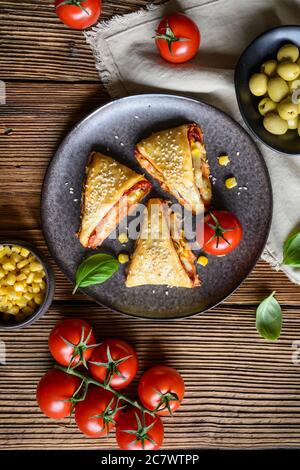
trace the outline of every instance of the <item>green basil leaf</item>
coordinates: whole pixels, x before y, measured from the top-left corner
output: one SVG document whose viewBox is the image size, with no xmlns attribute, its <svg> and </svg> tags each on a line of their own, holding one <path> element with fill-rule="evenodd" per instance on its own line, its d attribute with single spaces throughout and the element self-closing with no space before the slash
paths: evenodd
<svg viewBox="0 0 300 470">
<path fill-rule="evenodd" d="M 76 285 L 74 289 L 73 295 L 79 287 L 86 287 L 92 285 L 103 283 L 107 280 L 118 270 L 119 264 L 117 260 L 114 256 L 107 254 L 103 253 L 99 253 L 86 258 L 78 267 L 76 273 Z"/>
<path fill-rule="evenodd" d="M 288 237 L 284 244 L 283 251 L 283 260 L 282 264 L 291 266 L 292 267 L 296 268 L 300 268 L 300 232 L 297 233 Z"/>
<path fill-rule="evenodd" d="M 274 296 L 276 292 L 274 292 L 261 302 L 256 311 L 256 326 L 257 330 L 263 338 L 271 340 L 276 340 L 279 336 L 281 331 L 282 323 L 282 313 L 281 308 L 278 302 Z"/>
</svg>

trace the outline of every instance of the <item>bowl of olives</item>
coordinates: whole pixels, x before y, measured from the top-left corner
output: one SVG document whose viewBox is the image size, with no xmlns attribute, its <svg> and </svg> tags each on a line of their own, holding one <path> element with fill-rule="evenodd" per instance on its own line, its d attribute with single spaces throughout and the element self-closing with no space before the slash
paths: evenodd
<svg viewBox="0 0 300 470">
<path fill-rule="evenodd" d="M 255 39 L 241 55 L 235 71 L 235 86 L 237 99 L 243 119 L 255 136 L 272 149 L 280 153 L 294 155 L 300 155 L 300 26 L 280 26 L 264 33 Z"/>
</svg>

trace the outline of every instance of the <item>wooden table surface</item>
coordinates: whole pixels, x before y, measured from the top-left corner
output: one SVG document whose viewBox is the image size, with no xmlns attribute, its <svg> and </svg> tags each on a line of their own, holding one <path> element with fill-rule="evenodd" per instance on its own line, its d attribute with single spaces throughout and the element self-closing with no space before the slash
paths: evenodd
<svg viewBox="0 0 300 470">
<path fill-rule="evenodd" d="M 183 405 L 173 417 L 165 419 L 165 448 L 262 448 L 300 446 L 300 366 L 292 363 L 293 341 L 300 340 L 300 288 L 292 283 L 281 273 L 275 272 L 261 260 L 244 284 L 221 305 L 208 312 L 186 320 L 161 323 L 128 318 L 101 307 L 79 295 L 71 296 L 72 287 L 52 261 L 57 277 L 57 288 L 54 302 L 48 313 L 31 327 L 17 332 L 0 332 L 0 339 L 6 342 L 7 364 L 0 367 L 0 449 L 104 449 L 117 447 L 113 436 L 100 440 L 86 439 L 75 427 L 73 420 L 68 419 L 58 422 L 45 418 L 38 409 L 35 399 L 36 384 L 52 363 L 47 347 L 47 335 L 58 320 L 70 316 L 82 316 L 94 325 L 99 338 L 117 335 L 136 345 L 142 369 L 162 360 L 182 373 L 186 383 L 186 395 Z M 41 228 L 39 212 L 41 187 L 46 168 L 61 140 L 74 123 L 109 99 L 97 75 L 92 55 L 81 33 L 67 29 L 56 19 L 50 0 L 28 1 L 0 1 L 0 78 L 6 82 L 7 104 L 0 106 L 0 238 L 13 236 L 34 242 L 44 253 L 48 254 Z M 259 301 L 274 289 L 283 309 L 284 323 L 280 340 L 274 344 L 259 338 L 255 328 L 255 309 Z M 123 14 L 136 10 L 149 2 L 142 0 L 104 1 L 102 20 L 106 20 L 115 14 Z"/>
</svg>

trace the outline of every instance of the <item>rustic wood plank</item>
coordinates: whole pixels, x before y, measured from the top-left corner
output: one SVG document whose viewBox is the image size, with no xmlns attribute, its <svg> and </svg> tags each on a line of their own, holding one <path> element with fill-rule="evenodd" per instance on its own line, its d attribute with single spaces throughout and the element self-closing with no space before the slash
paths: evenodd
<svg viewBox="0 0 300 470">
<path fill-rule="evenodd" d="M 19 0 L 9 1 L 0 0 L 0 18 L 1 30 L 0 41 L 1 79 L 18 79 L 68 81 L 98 81 L 99 77 L 95 68 L 92 53 L 89 47 L 86 43 L 82 32 L 69 29 L 63 25 L 55 15 L 52 0 L 29 1 L 21 2 Z M 123 0 L 122 2 L 112 1 L 104 2 L 101 20 L 105 21 L 115 14 L 126 14 L 143 7 L 152 2 L 145 0 Z"/>
<path fill-rule="evenodd" d="M 68 419 L 58 422 L 45 418 L 38 410 L 35 400 L 35 388 L 39 379 L 51 366 L 52 360 L 47 349 L 47 337 L 54 324 L 64 316 L 83 315 L 94 326 L 98 339 L 118 335 L 136 346 L 140 361 L 140 372 L 158 361 L 162 361 L 177 368 L 182 374 L 186 383 L 186 396 L 182 406 L 173 417 L 164 419 L 166 431 L 164 448 L 225 448 L 291 446 L 300 446 L 300 368 L 291 361 L 292 342 L 300 336 L 300 308 L 284 308 L 284 325 L 281 338 L 277 343 L 267 342 L 259 338 L 255 330 L 254 313 L 247 308 L 223 306 L 187 321 L 174 321 L 166 323 L 150 322 L 143 320 L 130 319 L 98 307 L 91 306 L 84 310 L 79 306 L 65 304 L 63 310 L 54 303 L 50 312 L 28 330 L 21 331 L 13 334 L 2 332 L 0 338 L 7 343 L 7 364 L 0 367 L 0 449 L 14 449 L 18 441 L 18 449 L 63 449 L 72 448 L 99 449 L 116 448 L 113 435 L 107 439 L 88 439 L 81 435 L 72 420 Z M 134 394 L 134 385 L 129 390 L 130 394 Z"/>
</svg>

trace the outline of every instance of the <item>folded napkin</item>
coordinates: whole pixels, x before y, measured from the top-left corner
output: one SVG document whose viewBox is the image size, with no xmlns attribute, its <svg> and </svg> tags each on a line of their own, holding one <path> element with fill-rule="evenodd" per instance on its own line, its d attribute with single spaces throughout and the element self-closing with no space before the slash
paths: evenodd
<svg viewBox="0 0 300 470">
<path fill-rule="evenodd" d="M 287 24 L 295 24 L 300 18 L 300 0 L 179 0 L 174 0 L 158 6 L 150 5 L 147 9 L 123 16 L 118 16 L 107 22 L 101 22 L 85 34 L 87 42 L 91 45 L 100 77 L 110 95 L 114 98 L 146 91 L 169 91 L 196 97 L 221 109 L 233 116 L 240 124 L 244 125 L 236 101 L 233 79 L 235 65 L 244 48 L 259 34 L 272 27 Z M 283 244 L 288 235 L 300 223 L 300 156 L 279 155 L 257 141 L 268 167 L 273 187 L 274 211 L 270 235 L 263 256 L 276 270 L 281 269 L 293 281 L 300 284 L 300 271 L 281 265 Z M 187 14 L 199 25 L 202 37 L 200 52 L 190 63 L 173 66 L 168 64 L 158 55 L 153 37 L 157 24 L 163 15 L 180 10 Z"/>
</svg>

